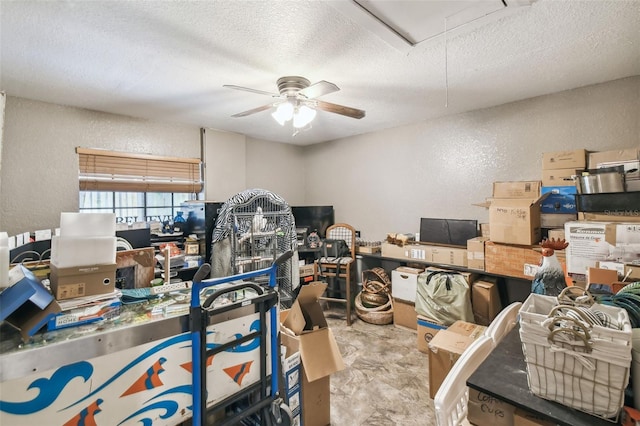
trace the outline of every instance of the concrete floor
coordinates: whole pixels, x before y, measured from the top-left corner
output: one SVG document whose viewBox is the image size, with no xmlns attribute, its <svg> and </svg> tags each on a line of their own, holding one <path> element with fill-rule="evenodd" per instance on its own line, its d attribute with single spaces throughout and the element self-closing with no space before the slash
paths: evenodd
<svg viewBox="0 0 640 426">
<path fill-rule="evenodd" d="M 346 324 L 344 309 L 332 308 L 324 312 L 339 346 L 347 368 L 331 376 L 331 426 L 370 426 L 411 425 L 422 426 L 435 425 L 434 407 L 428 391 L 428 356 L 416 349 L 416 333 L 393 325 L 376 325 L 367 323 L 354 316 L 354 322 L 349 328 Z"/>
</svg>

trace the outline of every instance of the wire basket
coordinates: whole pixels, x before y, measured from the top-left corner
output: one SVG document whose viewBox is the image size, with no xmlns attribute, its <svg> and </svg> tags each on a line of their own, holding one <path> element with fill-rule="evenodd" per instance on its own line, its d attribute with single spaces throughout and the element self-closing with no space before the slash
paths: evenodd
<svg viewBox="0 0 640 426">
<path fill-rule="evenodd" d="M 616 419 L 624 403 L 624 391 L 628 383 L 631 360 L 631 327 L 626 309 L 598 304 L 587 306 L 560 305 L 556 297 L 531 294 L 524 303 L 520 311 L 520 333 L 527 369 L 527 377 L 531 392 L 538 396 L 608 420 Z M 619 327 L 614 328 L 593 324 L 589 319 L 596 310 L 607 314 Z"/>
</svg>

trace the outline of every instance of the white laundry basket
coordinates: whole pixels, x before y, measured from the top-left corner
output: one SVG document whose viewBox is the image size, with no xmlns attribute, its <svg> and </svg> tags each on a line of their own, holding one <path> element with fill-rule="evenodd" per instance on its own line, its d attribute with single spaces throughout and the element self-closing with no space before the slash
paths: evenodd
<svg viewBox="0 0 640 426">
<path fill-rule="evenodd" d="M 628 384 L 631 361 L 631 326 L 626 310 L 610 306 L 595 304 L 587 309 L 599 310 L 609 315 L 620 325 L 620 330 L 587 323 L 568 316 L 556 316 L 557 311 L 577 309 L 566 305 L 559 305 L 557 298 L 543 295 L 531 294 L 524 303 L 520 311 L 520 334 L 527 367 L 527 375 L 530 389 L 533 394 L 606 419 L 617 417 L 624 403 L 624 391 Z"/>
</svg>

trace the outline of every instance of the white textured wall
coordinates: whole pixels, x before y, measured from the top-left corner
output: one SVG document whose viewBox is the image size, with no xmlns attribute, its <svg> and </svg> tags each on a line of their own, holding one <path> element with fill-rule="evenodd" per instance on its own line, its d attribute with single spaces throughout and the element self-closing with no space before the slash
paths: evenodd
<svg viewBox="0 0 640 426">
<path fill-rule="evenodd" d="M 286 200 L 291 206 L 304 205 L 305 199 L 305 182 L 308 178 L 306 174 L 305 148 L 300 146 L 279 143 L 247 138 L 246 175 L 247 188 L 262 188 L 278 194 Z"/>
<path fill-rule="evenodd" d="M 209 201 L 225 201 L 232 196 L 246 188 L 245 172 L 246 168 L 246 137 L 243 135 L 209 129 L 205 129 L 205 138 L 204 156 L 205 162 L 205 199 Z"/>
<path fill-rule="evenodd" d="M 200 158 L 200 136 L 198 127 L 153 122 L 146 120 L 67 107 L 7 96 L 0 187 L 0 228 L 12 234 L 59 226 L 60 211 L 78 211 L 78 163 L 75 148 L 79 146 L 169 156 Z"/>
<path fill-rule="evenodd" d="M 337 220 L 351 223 L 362 232 L 363 239 L 383 239 L 387 232 L 419 232 L 419 217 L 440 217 L 488 221 L 488 213 L 485 209 L 471 205 L 491 196 L 492 181 L 541 179 L 542 152 L 583 148 L 596 151 L 640 146 L 640 77 L 633 77 L 555 94 L 374 133 L 311 146 L 306 150 L 307 181 L 306 204 L 334 204 Z"/>
<path fill-rule="evenodd" d="M 387 232 L 418 232 L 420 217 L 470 218 L 485 221 L 489 218 L 486 210 L 471 205 L 491 195 L 491 182 L 498 180 L 540 179 L 542 152 L 581 148 L 595 151 L 640 146 L 640 76 L 616 81 L 384 131 L 306 147 L 291 146 L 248 138 L 242 135 L 206 129 L 206 200 L 224 201 L 233 194 L 251 187 L 261 187 L 280 194 L 292 205 L 335 205 L 336 220 L 352 223 L 369 239 L 383 238 Z M 8 97 L 5 112 L 5 128 L 0 171 L 0 229 L 14 233 L 58 226 L 60 211 L 76 211 L 78 207 L 77 161 L 75 146 L 82 146 L 171 156 L 200 157 L 199 128 L 168 124 Z"/>
</svg>

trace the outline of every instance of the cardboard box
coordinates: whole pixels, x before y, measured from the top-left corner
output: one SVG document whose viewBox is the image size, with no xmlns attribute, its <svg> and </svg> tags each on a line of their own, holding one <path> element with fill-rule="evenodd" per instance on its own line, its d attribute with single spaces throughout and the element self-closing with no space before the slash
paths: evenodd
<svg viewBox="0 0 640 426">
<path fill-rule="evenodd" d="M 328 326 L 318 299 L 326 291 L 327 284 L 322 282 L 313 282 L 301 287 L 299 295 L 290 310 L 282 311 L 280 315 L 282 325 L 281 330 L 281 338 L 282 344 L 293 351 L 299 351 L 302 365 L 302 405 L 303 424 L 307 426 L 322 426 L 330 424 L 330 375 L 345 368 L 345 365 L 334 337 Z"/>
<path fill-rule="evenodd" d="M 549 152 L 543 153 L 542 168 L 546 170 L 553 169 L 567 169 L 572 168 L 576 169 L 585 168 L 587 161 L 587 153 L 585 149 L 576 149 L 578 150 Z"/>
<path fill-rule="evenodd" d="M 57 300 L 61 300 L 79 297 L 112 293 L 115 289 L 115 281 L 116 263 L 111 264 L 93 265 L 76 267 L 60 268 L 55 265 L 51 265 L 50 284 L 51 290 Z"/>
<path fill-rule="evenodd" d="M 542 171 L 542 186 L 568 186 L 575 187 L 575 181 L 573 180 L 573 176 L 576 175 L 576 168 L 569 168 L 565 169 L 550 169 Z"/>
<path fill-rule="evenodd" d="M 544 200 L 541 205 L 541 213 L 572 214 L 577 214 L 577 209 L 575 196 L 577 192 L 577 188 L 574 186 L 543 186 L 541 190 L 542 194 L 549 194 Z"/>
<path fill-rule="evenodd" d="M 415 303 L 416 297 L 417 279 L 418 275 L 424 270 L 422 269 L 412 268 L 404 266 L 401 266 L 392 271 L 391 282 L 392 298 Z"/>
<path fill-rule="evenodd" d="M 415 303 L 393 298 L 393 315 L 394 325 L 397 326 L 413 330 L 417 330 L 417 314 L 415 310 Z"/>
<path fill-rule="evenodd" d="M 445 325 L 434 319 L 429 318 L 421 315 L 417 315 L 417 349 L 421 352 L 428 354 L 429 350 L 428 345 L 429 343 L 438 332 L 447 328 Z"/>
<path fill-rule="evenodd" d="M 587 288 L 592 284 L 603 284 L 611 286 L 614 283 L 618 281 L 618 275 L 617 271 L 597 268 L 589 268 L 587 275 Z"/>
<path fill-rule="evenodd" d="M 609 212 L 579 212 L 577 218 L 581 221 L 604 222 L 615 222 L 619 223 L 623 222 L 632 223 L 640 223 L 640 211 L 630 210 L 629 211 L 619 212 L 617 215 L 615 211 Z"/>
<path fill-rule="evenodd" d="M 485 251 L 484 247 L 485 243 L 488 239 L 487 237 L 478 237 L 467 240 L 467 267 L 471 269 L 484 270 L 485 266 Z"/>
<path fill-rule="evenodd" d="M 505 181 L 503 182 L 494 182 L 492 195 L 495 200 L 495 198 L 508 199 L 514 198 L 537 199 L 540 195 L 541 185 L 541 181 Z"/>
<path fill-rule="evenodd" d="M 482 426 L 486 425 L 499 426 L 513 426 L 514 422 L 514 414 L 516 407 L 501 400 L 472 388 L 469 388 L 469 395 L 467 420 L 472 424 Z"/>
<path fill-rule="evenodd" d="M 490 234 L 490 227 L 489 223 L 482 223 L 479 225 L 480 229 L 480 236 L 484 237 L 489 238 Z"/>
<path fill-rule="evenodd" d="M 315 265 L 313 264 L 304 264 L 306 265 L 301 265 L 299 269 L 300 271 L 300 277 L 312 276 L 315 272 Z"/>
<path fill-rule="evenodd" d="M 493 277 L 483 277 L 473 282 L 471 292 L 472 304 L 474 316 L 474 322 L 480 325 L 488 326 L 502 309 L 497 283 L 497 278 Z"/>
<path fill-rule="evenodd" d="M 427 261 L 427 256 L 428 246 L 417 244 L 407 244 L 402 247 L 385 242 L 382 244 L 381 253 L 382 257 L 386 257 L 398 259 L 405 259 L 423 261 Z"/>
<path fill-rule="evenodd" d="M 300 356 L 301 362 L 300 366 L 298 379 L 300 383 L 300 388 L 298 394 L 300 398 L 299 403 L 299 411 L 298 415 L 302 420 L 299 424 L 315 426 L 325 426 L 330 424 L 330 375 L 311 381 L 308 380 L 307 372 Z M 296 352 L 299 356 L 300 341 L 290 334 L 290 329 L 281 334 L 282 347 L 286 347 L 287 353 Z M 295 405 L 296 392 L 294 390 L 293 395 L 293 404 L 289 403 L 294 419 L 296 418 L 295 412 L 291 405 Z"/>
<path fill-rule="evenodd" d="M 567 258 L 567 272 L 577 274 L 586 274 L 589 267 L 595 267 L 597 262 L 601 260 L 606 260 L 609 254 L 610 246 L 605 240 L 605 236 L 607 224 L 598 222 L 573 221 L 565 224 L 565 234 L 566 240 L 569 244 L 566 250 Z"/>
<path fill-rule="evenodd" d="M 517 408 L 513 414 L 514 426 L 555 426 L 556 422 L 549 421 L 544 419 L 540 416 L 536 414 Z"/>
<path fill-rule="evenodd" d="M 541 228 L 553 228 L 564 227 L 564 224 L 571 221 L 575 221 L 577 218 L 577 214 L 564 214 L 546 213 L 542 213 L 540 217 L 540 222 Z"/>
<path fill-rule="evenodd" d="M 433 246 L 426 252 L 428 257 L 427 260 L 428 262 L 446 265 L 452 265 L 456 266 L 467 267 L 467 253 L 466 249 L 449 247 Z"/>
<path fill-rule="evenodd" d="M 371 254 L 380 253 L 381 251 L 381 246 L 357 246 L 356 251 L 358 253 L 367 254 Z"/>
<path fill-rule="evenodd" d="M 636 223 L 608 223 L 605 228 L 605 240 L 610 244 L 614 246 L 625 245 L 640 244 L 640 224 Z"/>
<path fill-rule="evenodd" d="M 499 242 L 508 244 L 531 245 L 539 242 L 541 238 L 540 205 L 541 199 L 512 198 L 514 199 L 494 199 L 491 203 L 489 210 L 490 224 L 490 241 Z"/>
<path fill-rule="evenodd" d="M 281 394 L 292 413 L 293 424 L 301 424 L 302 420 L 302 385 L 301 374 L 302 376 L 300 355 L 299 351 L 281 344 L 282 353 L 281 360 L 282 368 L 280 384 Z"/>
<path fill-rule="evenodd" d="M 429 344 L 429 389 L 430 397 L 434 398 L 442 382 L 457 360 L 467 347 L 476 339 L 483 334 L 486 327 L 462 321 L 457 321 L 445 330 L 440 330 L 433 338 Z"/>
<path fill-rule="evenodd" d="M 628 148 L 628 149 L 594 152 L 589 154 L 589 169 L 595 169 L 619 166 L 623 166 L 625 171 L 626 191 L 631 192 L 636 191 L 640 191 L 640 149 L 636 148 Z"/>
<path fill-rule="evenodd" d="M 490 273 L 526 279 L 532 279 L 541 261 L 542 257 L 539 246 L 518 246 L 494 243 L 488 240 L 485 244 L 485 270 Z M 565 266 L 565 254 L 566 250 L 556 251 L 555 252 L 561 265 Z"/>
</svg>

